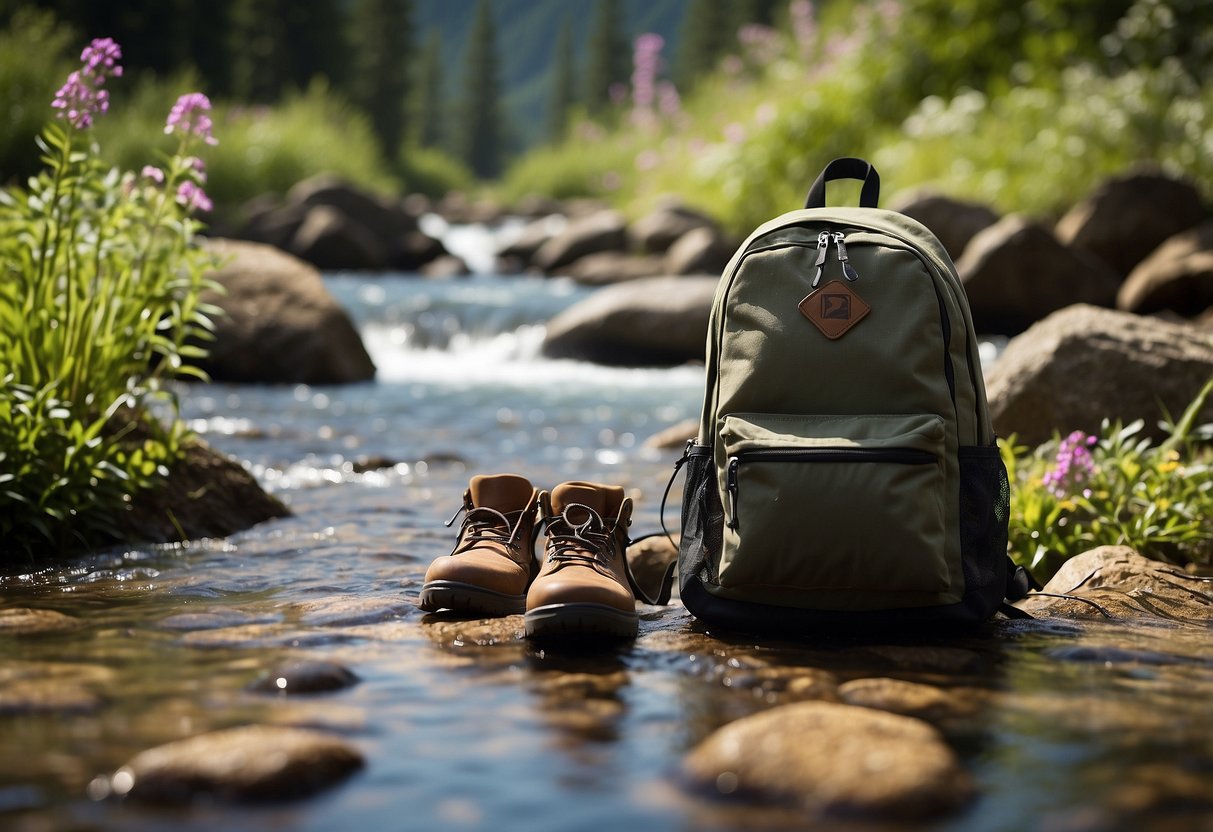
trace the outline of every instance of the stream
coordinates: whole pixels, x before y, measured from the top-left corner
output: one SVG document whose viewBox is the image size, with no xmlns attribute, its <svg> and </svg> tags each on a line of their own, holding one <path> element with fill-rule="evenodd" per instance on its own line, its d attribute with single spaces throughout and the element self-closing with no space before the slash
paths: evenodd
<svg viewBox="0 0 1213 832">
<path fill-rule="evenodd" d="M 482 273 L 466 279 L 430 281 L 407 275 L 326 275 L 326 284 L 353 316 L 379 370 L 376 382 L 342 387 L 208 385 L 185 390 L 182 414 L 210 444 L 241 459 L 294 514 L 222 540 L 120 549 L 0 577 L 0 608 L 62 612 L 70 625 L 0 638 L 0 830 L 259 830 L 434 829 L 554 830 L 806 828 L 806 817 L 785 806 L 723 800 L 689 786 L 680 767 L 686 753 L 724 723 L 805 697 L 797 678 L 902 680 L 947 691 L 953 705 L 923 717 L 938 728 L 975 782 L 977 796 L 956 813 L 931 820 L 819 819 L 821 830 L 1213 829 L 1213 643 L 1207 628 L 1179 622 L 992 622 L 973 634 L 947 640 L 858 642 L 833 633 L 811 643 L 718 637 L 691 621 L 680 605 L 644 608 L 637 642 L 585 651 L 540 649 L 517 637 L 518 621 L 463 622 L 422 615 L 414 603 L 427 564 L 450 551 L 454 532 L 444 527 L 472 474 L 513 471 L 546 488 L 573 478 L 623 484 L 636 501 L 635 534 L 659 529 L 658 504 L 677 451 L 649 450 L 644 440 L 700 411 L 703 368 L 626 369 L 544 359 L 538 354 L 545 321 L 592 291 L 562 280 Z M 247 805 L 199 800 L 187 807 L 147 805 L 113 796 L 105 778 L 146 748 L 206 731 L 247 724 L 302 726 L 335 733 L 362 751 L 366 765 L 343 782 L 304 800 Z M 356 684 L 327 693 L 292 695 L 254 690 L 273 669 L 298 658 L 336 662 L 357 674 Z M 676 501 L 666 512 L 671 530 L 677 526 Z"/>
</svg>

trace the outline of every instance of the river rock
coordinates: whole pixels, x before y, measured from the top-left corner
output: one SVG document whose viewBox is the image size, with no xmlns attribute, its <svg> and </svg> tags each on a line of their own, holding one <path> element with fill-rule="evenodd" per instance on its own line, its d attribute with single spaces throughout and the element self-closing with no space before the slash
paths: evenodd
<svg viewBox="0 0 1213 832">
<path fill-rule="evenodd" d="M 0 716 L 58 713 L 87 713 L 99 709 L 103 703 L 100 696 L 72 680 L 54 679 L 22 679 L 0 686 Z"/>
<path fill-rule="evenodd" d="M 386 254 L 378 237 L 366 227 L 353 220 L 338 209 L 327 205 L 309 207 L 303 222 L 290 241 L 287 251 L 322 270 L 354 269 L 359 270 L 379 270 L 386 266 Z"/>
<path fill-rule="evenodd" d="M 625 251 L 627 246 L 625 221 L 622 215 L 612 210 L 605 210 L 572 220 L 563 231 L 547 241 L 534 253 L 533 264 L 542 271 L 552 273 L 586 255 L 604 251 Z"/>
<path fill-rule="evenodd" d="M 587 255 L 556 271 L 561 275 L 570 277 L 578 283 L 588 285 L 603 285 L 666 274 L 664 258 L 650 255 L 639 256 L 615 251 L 608 251 Z"/>
<path fill-rule="evenodd" d="M 349 316 L 332 297 L 315 268 L 294 257 L 266 245 L 213 238 L 205 243 L 207 249 L 219 258 L 221 266 L 209 276 L 225 288 L 226 294 L 204 292 L 203 300 L 221 307 L 226 313 L 216 318 L 216 339 L 209 344 L 210 355 L 201 365 L 215 380 L 236 382 L 330 384 L 372 380 L 376 370 Z"/>
<path fill-rule="evenodd" d="M 364 229 L 377 240 L 388 240 L 402 236 L 418 229 L 417 219 L 405 209 L 402 202 L 369 193 L 333 174 L 319 174 L 295 184 L 287 193 L 286 204 L 303 206 L 308 208 L 325 207 L 333 209 L 351 222 Z"/>
<path fill-rule="evenodd" d="M 563 232 L 568 227 L 568 218 L 559 214 L 553 214 L 533 220 L 523 227 L 516 237 L 497 252 L 497 257 L 510 265 L 525 267 L 531 264 L 536 253 L 546 242 Z"/>
<path fill-rule="evenodd" d="M 1072 595 L 1095 602 L 1117 618 L 1177 620 L 1206 624 L 1213 622 L 1213 583 L 1188 574 L 1172 565 L 1148 559 L 1127 546 L 1102 546 L 1069 559 L 1045 585 L 1042 592 Z M 1031 595 L 1014 605 L 1039 618 L 1053 617 L 1085 619 L 1103 619 L 1103 613 L 1083 601 L 1039 595 Z"/>
<path fill-rule="evenodd" d="M 987 385 L 991 413 L 996 431 L 1003 437 L 1015 433 L 1022 442 L 1039 445 L 1056 431 L 1065 434 L 1076 429 L 1095 434 L 1104 418 L 1119 419 L 1126 423 L 1143 418 L 1147 435 L 1162 436 L 1157 426 L 1163 407 L 1178 418 L 1213 374 L 1213 332 L 1201 328 L 1080 305 L 1055 313 L 1010 341 L 990 372 Z M 1213 419 L 1213 401 L 1202 413 L 1202 421 Z"/>
<path fill-rule="evenodd" d="M 606 364 L 631 366 L 674 365 L 694 360 L 703 361 L 709 310 L 717 283 L 716 278 L 663 277 L 636 280 L 602 289 L 558 315 L 549 322 L 542 350 L 546 356 L 558 358 L 572 358 Z"/>
<path fill-rule="evenodd" d="M 840 699 L 849 704 L 872 708 L 921 719 L 937 724 L 961 717 L 968 717 L 977 713 L 988 698 L 984 693 L 971 690 L 960 692 L 929 685 L 889 678 L 877 678 L 853 679 L 840 685 L 837 692 Z"/>
<path fill-rule="evenodd" d="M 301 660 L 288 663 L 272 669 L 250 685 L 248 689 L 263 693 L 288 694 L 302 694 L 334 691 L 353 686 L 359 681 L 359 677 L 343 665 L 328 661 Z"/>
<path fill-rule="evenodd" d="M 659 254 L 666 252 L 676 241 L 692 230 L 700 228 L 715 228 L 716 224 L 710 217 L 676 202 L 671 202 L 662 205 L 632 224 L 629 229 L 629 234 L 639 250 L 646 253 Z"/>
<path fill-rule="evenodd" d="M 1000 216 L 984 204 L 956 199 L 945 195 L 927 192 L 912 194 L 893 204 L 892 208 L 920 222 L 934 233 L 954 261 L 959 259 L 969 243 L 976 234 L 998 222 Z"/>
<path fill-rule="evenodd" d="M 905 819 L 936 817 L 957 809 L 974 795 L 974 785 L 938 732 L 926 723 L 911 718 L 850 705 L 809 700 L 781 706 L 733 722 L 713 733 L 686 756 L 684 768 L 693 781 L 716 792 L 777 800 L 802 806 L 812 813 Z"/>
<path fill-rule="evenodd" d="M 303 224 L 311 207 L 303 205 L 279 205 L 276 196 L 264 195 L 250 200 L 242 209 L 245 219 L 243 223 L 232 235 L 248 241 L 263 243 L 284 250 L 288 249 L 296 233 Z"/>
<path fill-rule="evenodd" d="M 229 802 L 270 801 L 304 797 L 334 785 L 363 765 L 362 753 L 342 739 L 321 732 L 293 728 L 253 725 L 217 731 L 173 742 L 141 752 L 111 777 L 112 792 L 143 802 L 166 804 L 188 804 L 200 796 Z"/>
<path fill-rule="evenodd" d="M 645 537 L 631 544 L 627 549 L 626 556 L 634 576 L 642 587 L 650 594 L 655 596 L 668 568 L 677 560 L 678 550 L 675 537 L 673 541 L 662 533 L 656 533 Z M 676 507 L 666 507 L 676 509 L 673 513 L 677 514 Z"/>
<path fill-rule="evenodd" d="M 1170 311 L 1193 319 L 1213 307 L 1213 222 L 1208 222 L 1170 238 L 1135 267 L 1117 294 L 1117 305 L 1121 310 L 1143 314 Z"/>
<path fill-rule="evenodd" d="M 79 619 L 53 610 L 34 608 L 11 608 L 0 610 L 0 634 L 8 636 L 64 632 L 82 626 Z"/>
<path fill-rule="evenodd" d="M 421 274 L 427 278 L 436 279 L 447 279 L 465 276 L 472 274 L 469 266 L 462 258 L 448 254 L 443 254 L 424 264 L 421 268 Z"/>
<path fill-rule="evenodd" d="M 1063 243 L 1087 250 L 1105 262 L 1120 276 L 1127 276 L 1147 255 L 1168 238 L 1201 222 L 1206 216 L 1199 192 L 1191 183 L 1153 171 L 1140 171 L 1105 181 L 1090 195 L 1071 209 L 1057 224 L 1057 236 Z"/>
<path fill-rule="evenodd" d="M 665 261 L 666 271 L 670 274 L 679 275 L 704 274 L 719 275 L 728 263 L 736 247 L 731 243 L 714 227 L 705 226 L 690 230 L 675 241 L 666 254 Z"/>
<path fill-rule="evenodd" d="M 1110 268 L 1093 256 L 1081 250 L 1065 247 L 1047 228 L 1019 216 L 1009 216 L 978 233 L 969 243 L 956 266 L 969 300 L 975 325 L 980 333 L 1015 334 L 1058 309 L 1080 303 L 1109 307 L 1114 305 L 1120 280 Z"/>
</svg>

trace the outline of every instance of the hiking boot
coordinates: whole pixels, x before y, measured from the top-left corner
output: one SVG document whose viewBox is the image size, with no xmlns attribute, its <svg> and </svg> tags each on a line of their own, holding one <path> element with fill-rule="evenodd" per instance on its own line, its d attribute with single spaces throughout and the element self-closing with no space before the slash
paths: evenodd
<svg viewBox="0 0 1213 832">
<path fill-rule="evenodd" d="M 525 477 L 508 474 L 474 476 L 464 495 L 462 512 L 466 512 L 455 547 L 450 555 L 436 559 L 427 570 L 419 599 L 421 609 L 432 612 L 441 609 L 477 616 L 501 616 L 521 613 L 525 610 L 527 589 L 536 571 L 534 551 L 539 494 Z"/>
<path fill-rule="evenodd" d="M 633 579 L 625 557 L 632 506 L 621 487 L 584 482 L 570 482 L 558 486 L 550 493 L 540 494 L 540 502 L 547 526 L 547 539 L 544 562 L 527 595 L 524 635 L 531 637 L 587 635 L 635 638 L 638 626 Z"/>
</svg>

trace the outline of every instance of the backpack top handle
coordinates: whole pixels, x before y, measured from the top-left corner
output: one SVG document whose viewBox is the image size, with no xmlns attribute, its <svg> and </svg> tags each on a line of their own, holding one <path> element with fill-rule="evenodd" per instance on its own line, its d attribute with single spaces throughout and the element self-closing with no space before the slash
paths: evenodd
<svg viewBox="0 0 1213 832">
<path fill-rule="evenodd" d="M 825 188 L 828 181 L 840 179 L 854 179 L 863 181 L 860 197 L 860 208 L 876 208 L 878 204 L 880 180 L 876 169 L 868 162 L 862 159 L 851 157 L 840 157 L 829 162 L 811 186 L 806 199 L 805 208 L 822 208 L 826 207 Z"/>
</svg>

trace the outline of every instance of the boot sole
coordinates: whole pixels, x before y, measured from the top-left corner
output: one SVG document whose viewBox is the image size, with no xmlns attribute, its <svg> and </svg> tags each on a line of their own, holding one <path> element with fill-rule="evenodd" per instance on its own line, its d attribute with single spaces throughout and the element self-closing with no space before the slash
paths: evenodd
<svg viewBox="0 0 1213 832">
<path fill-rule="evenodd" d="M 636 638 L 638 631 L 638 613 L 626 612 L 605 605 L 584 603 L 566 603 L 542 606 L 526 613 L 524 619 L 525 636 L 529 638 L 560 638 L 572 636 L 591 636 L 621 638 Z"/>
<path fill-rule="evenodd" d="M 525 612 L 526 595 L 507 595 L 473 585 L 454 581 L 432 581 L 422 587 L 419 597 L 419 607 L 426 612 L 434 612 L 444 609 L 463 614 L 490 617 L 497 617 L 518 614 Z"/>
</svg>

